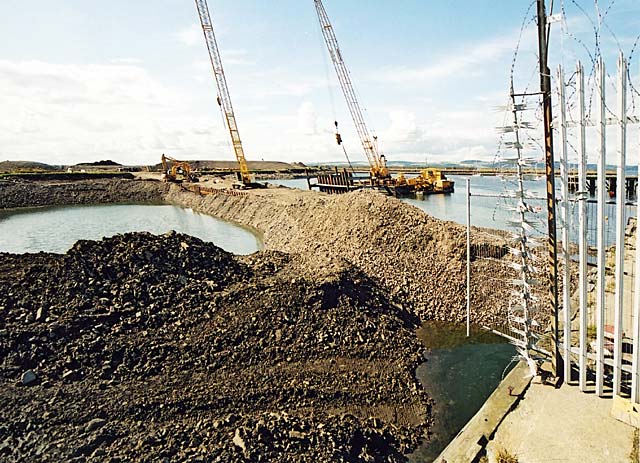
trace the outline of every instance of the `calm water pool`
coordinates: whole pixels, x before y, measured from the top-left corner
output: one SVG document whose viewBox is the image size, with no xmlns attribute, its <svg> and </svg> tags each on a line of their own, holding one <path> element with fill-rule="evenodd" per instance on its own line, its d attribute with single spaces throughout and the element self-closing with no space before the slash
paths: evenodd
<svg viewBox="0 0 640 463">
<path fill-rule="evenodd" d="M 515 354 L 515 348 L 502 339 L 483 330 L 471 334 L 470 338 L 466 338 L 466 327 L 439 322 L 426 322 L 418 332 L 418 336 L 428 349 L 425 362 L 417 368 L 416 375 L 429 395 L 436 401 L 433 410 L 435 422 L 431 439 L 416 450 L 411 456 L 410 461 L 414 463 L 431 463 L 481 407 L 498 385 L 506 373 L 516 364 L 511 362 Z"/>
<path fill-rule="evenodd" d="M 143 231 L 160 234 L 173 230 L 193 236 L 212 243 L 234 254 L 249 254 L 263 248 L 261 239 L 249 230 L 222 220 L 173 205 L 108 204 L 110 205 L 89 205 L 37 208 L 14 211 L 0 211 L 0 252 L 22 253 L 43 251 L 48 252 L 64 253 L 79 239 L 97 240 L 120 233 Z"/>
</svg>

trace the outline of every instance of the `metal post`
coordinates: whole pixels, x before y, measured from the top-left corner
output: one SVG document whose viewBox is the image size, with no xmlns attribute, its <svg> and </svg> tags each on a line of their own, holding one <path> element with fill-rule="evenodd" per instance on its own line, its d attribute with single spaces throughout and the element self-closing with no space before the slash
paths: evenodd
<svg viewBox="0 0 640 463">
<path fill-rule="evenodd" d="M 562 66 L 558 66 L 558 75 L 560 114 L 560 132 L 561 136 L 560 149 L 561 202 L 562 226 L 563 281 L 562 304 L 564 317 L 563 318 L 563 362 L 564 370 L 563 374 L 566 382 L 571 381 L 571 323 L 570 290 L 570 277 L 569 220 L 568 179 L 568 158 L 567 141 L 566 116 L 564 75 Z"/>
<path fill-rule="evenodd" d="M 545 157 L 547 192 L 548 230 L 548 248 L 549 258 L 548 269 L 549 291 L 552 313 L 552 375 L 558 376 L 558 365 L 560 358 L 558 344 L 558 299 L 557 258 L 555 186 L 555 171 L 553 145 L 551 85 L 550 72 L 547 62 L 548 51 L 547 22 L 545 7 L 545 0 L 537 0 L 538 36 L 539 48 L 540 86 L 542 95 L 545 141 Z"/>
<path fill-rule="evenodd" d="M 636 201 L 637 212 L 636 215 L 636 234 L 635 273 L 634 296 L 633 305 L 633 345 L 632 368 L 632 380 L 631 399 L 633 403 L 640 403 L 640 183 L 637 184 Z M 640 159 L 638 159 L 638 167 L 640 173 Z"/>
<path fill-rule="evenodd" d="M 605 79 L 606 73 L 604 61 L 600 58 L 598 64 L 598 74 L 597 83 L 599 98 L 598 120 L 600 140 L 597 169 L 597 277 L 596 334 L 596 394 L 601 397 L 604 392 L 604 351 L 605 305 L 605 281 L 606 273 L 605 262 L 606 258 L 605 239 L 605 212 L 606 190 L 606 132 L 605 103 Z"/>
<path fill-rule="evenodd" d="M 582 64 L 578 62 L 576 76 L 578 90 L 579 118 L 578 145 L 579 153 L 578 176 L 578 187 L 577 192 L 579 200 L 579 316 L 580 331 L 579 336 L 579 387 L 582 392 L 586 391 L 587 384 L 587 348 L 588 344 L 587 333 L 588 322 L 587 275 L 587 223 L 586 204 L 588 192 L 586 190 L 586 175 L 587 167 L 586 144 L 584 74 L 584 70 Z"/>
<path fill-rule="evenodd" d="M 622 368 L 622 341 L 624 297 L 624 273 L 626 217 L 625 219 L 626 185 L 625 171 L 626 163 L 626 128 L 627 124 L 626 105 L 627 68 L 625 59 L 621 51 L 618 61 L 618 73 L 619 133 L 619 152 L 617 172 L 616 213 L 616 253 L 615 280 L 616 284 L 614 326 L 614 361 L 613 394 L 619 396 L 621 388 Z"/>
<path fill-rule="evenodd" d="M 466 334 L 468 338 L 470 335 L 470 309 L 471 303 L 470 299 L 471 271 L 471 225 L 470 202 L 471 193 L 470 192 L 470 179 L 466 178 L 466 208 L 467 230 L 466 262 L 467 266 L 466 270 L 467 272 L 466 278 L 467 282 L 466 305 L 467 312 L 466 329 Z"/>
</svg>

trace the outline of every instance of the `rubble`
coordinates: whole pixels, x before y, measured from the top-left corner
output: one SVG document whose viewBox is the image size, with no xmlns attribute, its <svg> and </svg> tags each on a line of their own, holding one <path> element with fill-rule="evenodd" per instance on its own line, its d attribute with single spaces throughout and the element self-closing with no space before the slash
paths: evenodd
<svg viewBox="0 0 640 463">
<path fill-rule="evenodd" d="M 286 189 L 262 190 L 239 196 L 221 195 L 199 196 L 174 186 L 151 181 L 99 180 L 48 184 L 0 181 L 0 208 L 108 202 L 170 202 L 261 231 L 267 250 L 249 256 L 237 257 L 186 235 L 127 234 L 98 242 L 80 241 L 66 254 L 0 255 L 0 460 L 77 461 L 405 461 L 404 455 L 426 436 L 430 425 L 429 400 L 413 374 L 423 357 L 415 332 L 420 320 L 462 321 L 465 316 L 465 228 L 454 223 L 438 220 L 401 201 L 368 191 L 332 196 Z M 510 287 L 494 283 L 509 278 L 505 265 L 482 259 L 473 262 L 472 298 L 473 322 L 490 325 L 503 319 Z M 503 239 L 484 232 L 473 234 L 476 248 L 503 246 Z M 40 380 L 31 388 L 18 387 L 22 373 L 31 368 Z M 87 425 L 96 418 L 105 422 L 87 433 Z"/>
<path fill-rule="evenodd" d="M 37 377 L 35 373 L 31 370 L 28 370 L 22 374 L 21 381 L 22 385 L 28 385 L 33 383 L 37 381 Z"/>
<path fill-rule="evenodd" d="M 456 223 L 437 219 L 402 201 L 373 191 L 363 190 L 340 195 L 327 195 L 296 190 L 256 195 L 246 198 L 215 196 L 201 197 L 185 193 L 174 187 L 165 196 L 166 201 L 257 229 L 262 232 L 266 248 L 286 252 L 314 253 L 318 255 L 333 255 L 347 260 L 385 288 L 393 301 L 411 310 L 422 319 L 461 322 L 466 319 L 466 228 Z M 488 325 L 501 324 L 506 316 L 506 305 L 499 302 L 509 299 L 511 287 L 494 282 L 514 278 L 503 264 L 484 259 L 473 262 L 473 275 L 483 275 L 472 282 L 473 323 Z M 475 247 L 504 245 L 506 239 L 500 234 L 492 234 L 486 229 L 473 233 Z"/>
<path fill-rule="evenodd" d="M 428 398 L 412 374 L 422 359 L 422 348 L 414 332 L 420 320 L 407 310 L 391 303 L 379 285 L 345 260 L 336 257 L 266 251 L 247 256 L 234 256 L 188 235 L 134 233 L 97 241 L 80 241 L 66 254 L 0 254 L 0 333 L 0 451 L 1 461 L 193 461 L 405 461 L 404 453 L 416 447 L 429 428 Z M 27 389 L 16 384 L 25 370 L 37 372 L 40 383 Z M 36 321 L 34 315 L 39 307 L 47 307 L 47 319 Z"/>
<path fill-rule="evenodd" d="M 88 204 L 122 202 L 162 202 L 162 195 L 166 193 L 170 187 L 165 183 L 150 181 L 141 181 L 121 179 L 102 179 L 71 181 L 30 181 L 19 179 L 0 179 L 0 210 L 27 207 L 53 206 L 75 204 Z"/>
</svg>

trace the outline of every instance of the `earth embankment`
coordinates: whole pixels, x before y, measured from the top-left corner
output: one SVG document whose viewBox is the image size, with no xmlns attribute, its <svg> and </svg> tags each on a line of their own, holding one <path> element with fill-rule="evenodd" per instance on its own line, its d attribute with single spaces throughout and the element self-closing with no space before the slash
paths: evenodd
<svg viewBox="0 0 640 463">
<path fill-rule="evenodd" d="M 245 195 L 220 194 L 200 196 L 176 186 L 152 181 L 103 180 L 70 182 L 0 182 L 0 209 L 109 202 L 169 202 L 260 230 L 267 250 L 245 257 L 235 257 L 192 237 L 172 234 L 159 237 L 142 234 L 119 236 L 99 242 L 79 242 L 66 254 L 0 255 L 0 456 L 9 460 L 168 460 L 241 461 L 404 461 L 403 453 L 414 448 L 429 426 L 428 399 L 413 375 L 423 351 L 414 333 L 420 319 L 461 320 L 465 317 L 465 228 L 450 222 L 440 221 L 396 199 L 365 191 L 333 196 L 283 188 L 250 191 Z M 478 260 L 473 266 L 486 277 L 473 281 L 474 321 L 489 324 L 501 318 L 508 285 L 496 286 L 495 279 L 504 278 L 505 266 Z M 496 239 L 489 233 L 475 235 L 475 245 L 492 244 Z"/>
<path fill-rule="evenodd" d="M 453 222 L 439 220 L 404 202 L 372 191 L 358 191 L 342 195 L 321 195 L 313 192 L 285 189 L 267 190 L 241 197 L 221 195 L 209 196 L 197 196 L 173 186 L 164 197 L 166 201 L 187 207 L 260 230 L 267 248 L 280 251 L 337 256 L 349 261 L 387 290 L 393 302 L 407 308 L 424 320 L 464 321 L 466 314 L 466 228 Z M 510 288 L 503 282 L 510 277 L 505 266 L 491 261 L 481 260 L 473 263 L 475 275 L 482 275 L 472 281 L 472 303 L 477 309 L 472 314 L 474 322 L 491 325 L 505 319 L 505 305 L 498 302 L 507 299 Z M 474 236 L 474 245 L 503 246 L 503 236 L 477 232 Z"/>
<path fill-rule="evenodd" d="M 146 181 L 119 179 L 104 179 L 69 181 L 29 181 L 20 179 L 0 180 L 0 210 L 7 209 L 78 204 L 141 202 L 160 202 L 169 189 L 169 184 L 154 181 Z"/>
<path fill-rule="evenodd" d="M 245 196 L 221 195 L 198 196 L 176 185 L 152 181 L 126 180 L 94 180 L 70 182 L 40 182 L 0 181 L 0 209 L 23 207 L 114 202 L 168 202 L 209 214 L 253 229 L 262 235 L 267 249 L 289 252 L 336 256 L 347 260 L 387 290 L 394 303 L 405 306 L 424 320 L 431 319 L 461 321 L 465 318 L 466 264 L 465 228 L 458 224 L 437 219 L 402 201 L 369 191 L 358 191 L 343 195 L 327 195 L 285 188 L 274 188 L 252 191 Z M 495 325 L 506 319 L 504 300 L 508 300 L 510 288 L 503 283 L 512 276 L 502 263 L 480 259 L 473 262 L 472 297 L 472 318 L 475 323 Z M 473 235 L 473 247 L 505 246 L 502 235 L 476 231 Z"/>
</svg>

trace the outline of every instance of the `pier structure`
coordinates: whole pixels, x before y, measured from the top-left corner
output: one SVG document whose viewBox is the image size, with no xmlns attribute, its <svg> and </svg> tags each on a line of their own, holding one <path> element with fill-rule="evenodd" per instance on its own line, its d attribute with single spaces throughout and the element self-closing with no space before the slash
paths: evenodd
<svg viewBox="0 0 640 463">
<path fill-rule="evenodd" d="M 568 185 L 570 194 L 574 194 L 580 191 L 587 191 L 590 197 L 595 197 L 597 189 L 597 172 L 588 172 L 586 175 L 586 184 L 584 185 L 584 189 L 581 189 L 579 183 L 579 178 L 577 173 L 573 173 L 568 176 Z M 638 182 L 638 175 L 625 175 L 625 200 L 631 200 L 636 199 Z M 610 197 L 615 197 L 617 193 L 617 176 L 616 172 L 607 172 L 605 182 L 606 194 Z"/>
</svg>

